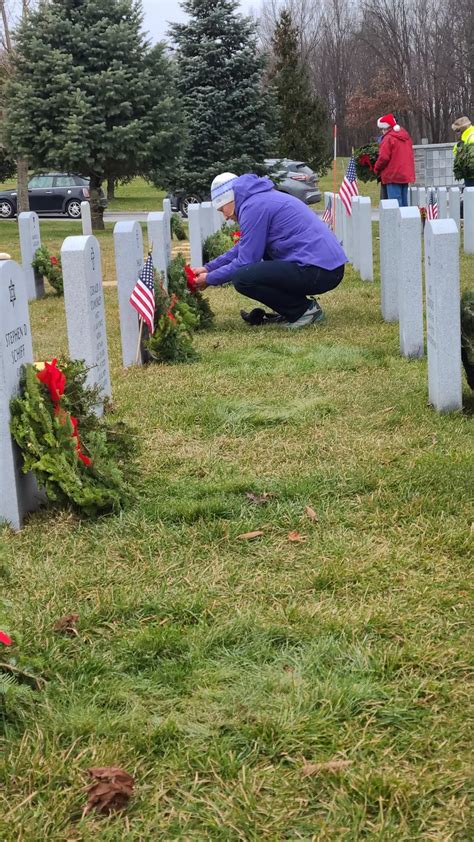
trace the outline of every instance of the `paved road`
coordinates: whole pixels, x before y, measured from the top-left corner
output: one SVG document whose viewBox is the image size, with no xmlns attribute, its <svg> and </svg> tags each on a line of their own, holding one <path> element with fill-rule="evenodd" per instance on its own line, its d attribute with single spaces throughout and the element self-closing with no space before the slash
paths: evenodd
<svg viewBox="0 0 474 842">
<path fill-rule="evenodd" d="M 133 211 L 117 211 L 113 212 L 104 212 L 104 221 L 110 223 L 114 223 L 125 220 L 143 222 L 147 222 L 148 211 L 139 212 Z M 40 216 L 41 220 L 55 221 L 63 223 L 66 222 L 76 222 L 79 220 L 72 220 L 64 216 L 56 217 Z M 372 209 L 372 221 L 379 221 L 379 209 Z M 318 215 L 321 216 L 323 211 L 318 211 Z"/>
</svg>

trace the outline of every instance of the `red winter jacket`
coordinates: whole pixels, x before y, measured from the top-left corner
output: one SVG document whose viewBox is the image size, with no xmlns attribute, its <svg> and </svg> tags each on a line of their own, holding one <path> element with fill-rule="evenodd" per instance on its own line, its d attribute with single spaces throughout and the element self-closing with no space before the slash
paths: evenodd
<svg viewBox="0 0 474 842">
<path fill-rule="evenodd" d="M 382 184 L 396 184 L 413 183 L 415 179 L 415 172 L 413 146 L 411 138 L 405 129 L 401 128 L 398 132 L 392 129 L 383 136 L 379 150 L 379 154 L 374 166 L 375 173 L 380 177 Z"/>
</svg>

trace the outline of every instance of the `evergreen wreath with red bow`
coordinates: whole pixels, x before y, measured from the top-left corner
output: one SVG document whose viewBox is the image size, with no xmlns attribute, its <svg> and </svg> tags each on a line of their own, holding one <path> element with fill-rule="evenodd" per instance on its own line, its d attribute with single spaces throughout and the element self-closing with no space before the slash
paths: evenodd
<svg viewBox="0 0 474 842">
<path fill-rule="evenodd" d="M 95 515 L 120 509 L 131 492 L 131 487 L 125 479 L 133 466 L 131 437 L 130 432 L 123 423 L 97 416 L 96 408 L 103 403 L 98 387 L 89 387 L 86 382 L 88 370 L 83 361 L 64 360 L 59 364 L 56 358 L 39 370 L 29 363 L 23 369 L 19 395 L 11 401 L 11 432 L 22 453 L 24 473 L 32 471 L 40 487 L 45 490 L 49 502 L 61 506 L 70 505 L 88 515 Z"/>
</svg>

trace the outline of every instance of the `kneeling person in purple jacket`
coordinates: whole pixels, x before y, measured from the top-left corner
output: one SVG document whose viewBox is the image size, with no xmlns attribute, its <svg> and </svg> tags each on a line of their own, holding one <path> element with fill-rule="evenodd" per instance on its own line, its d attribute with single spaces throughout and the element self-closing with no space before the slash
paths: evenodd
<svg viewBox="0 0 474 842">
<path fill-rule="evenodd" d="M 222 212 L 226 220 L 232 219 L 240 223 L 240 241 L 227 252 L 202 267 L 194 267 L 198 289 L 232 283 L 238 292 L 269 307 L 280 316 L 279 322 L 290 328 L 300 328 L 320 320 L 324 315 L 317 301 L 307 297 L 324 293 L 337 287 L 342 280 L 347 257 L 335 236 L 313 211 L 296 198 L 277 191 L 269 178 L 246 174 L 239 177 L 231 173 L 223 173 L 212 181 L 211 195 L 214 206 Z"/>
</svg>

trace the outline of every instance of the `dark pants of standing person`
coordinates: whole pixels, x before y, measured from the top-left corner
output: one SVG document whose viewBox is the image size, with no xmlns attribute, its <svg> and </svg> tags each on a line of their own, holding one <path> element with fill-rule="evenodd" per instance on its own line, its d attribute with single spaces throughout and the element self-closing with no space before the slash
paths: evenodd
<svg viewBox="0 0 474 842">
<path fill-rule="evenodd" d="M 306 296 L 322 294 L 336 288 L 343 279 L 345 266 L 342 265 L 333 270 L 328 270 L 315 266 L 301 266 L 296 263 L 279 260 L 264 261 L 254 264 L 250 264 L 236 271 L 232 278 L 232 283 L 238 292 L 269 307 L 290 322 L 296 322 L 312 304 Z"/>
<path fill-rule="evenodd" d="M 400 207 L 408 207 L 408 184 L 390 183 L 386 185 L 388 199 L 397 199 Z"/>
</svg>

